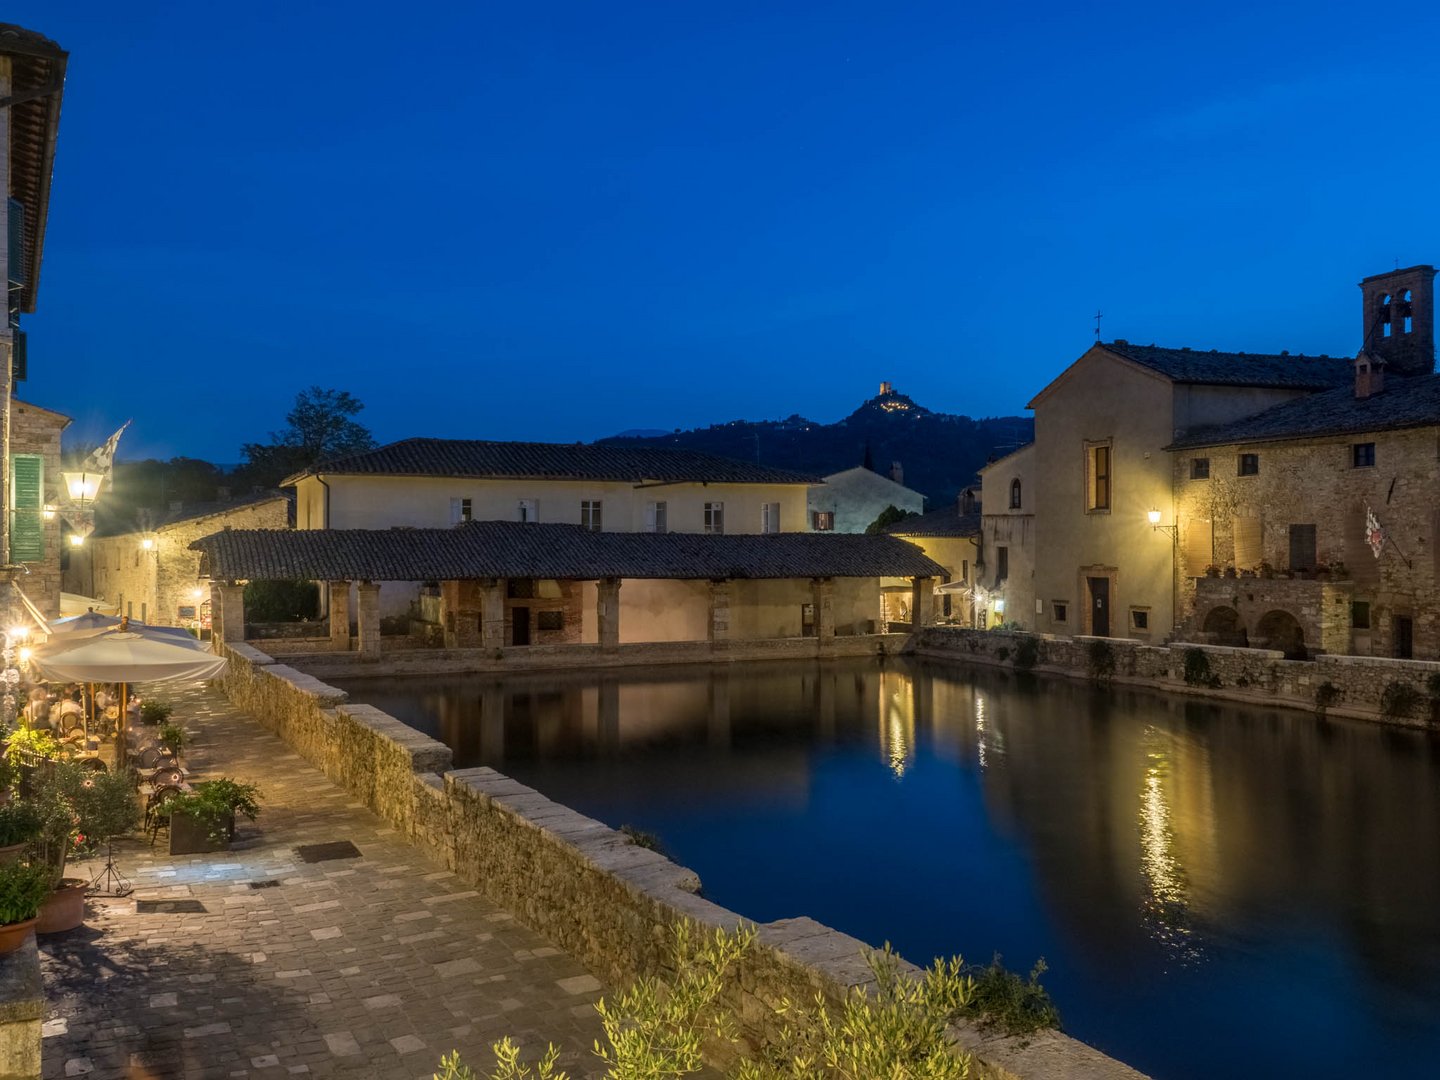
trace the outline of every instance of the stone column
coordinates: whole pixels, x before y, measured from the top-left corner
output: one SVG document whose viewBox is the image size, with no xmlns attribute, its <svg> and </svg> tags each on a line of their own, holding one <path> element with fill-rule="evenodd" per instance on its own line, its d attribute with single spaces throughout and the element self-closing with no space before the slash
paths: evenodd
<svg viewBox="0 0 1440 1080">
<path fill-rule="evenodd" d="M 913 577 L 912 584 L 911 612 L 912 616 L 912 632 L 917 632 L 932 622 L 933 594 L 932 577 Z"/>
<path fill-rule="evenodd" d="M 811 582 L 815 632 L 819 643 L 822 647 L 833 641 L 835 630 L 833 607 L 833 578 L 814 578 Z"/>
<path fill-rule="evenodd" d="M 244 585 L 232 583 L 212 583 L 212 636 L 218 636 L 221 641 L 233 644 L 243 643 L 245 626 L 244 597 Z"/>
<path fill-rule="evenodd" d="M 615 649 L 619 643 L 619 596 L 620 580 L 616 578 L 604 578 L 597 583 L 597 616 L 599 644 L 603 650 Z"/>
<path fill-rule="evenodd" d="M 505 643 L 505 612 L 506 580 L 492 578 L 483 580 L 478 584 L 481 595 L 481 648 L 492 655 L 503 650 Z"/>
<path fill-rule="evenodd" d="M 709 581 L 709 604 L 708 639 L 713 647 L 729 641 L 731 629 L 730 622 L 730 583 L 728 579 Z"/>
<path fill-rule="evenodd" d="M 329 604 L 329 638 L 332 648 L 339 651 L 348 651 L 351 647 L 350 608 L 350 582 L 346 580 L 333 580 L 328 582 Z"/>
<path fill-rule="evenodd" d="M 368 660 L 379 660 L 381 653 L 379 583 L 362 581 L 357 585 L 358 601 L 358 624 L 359 652 L 362 658 Z"/>
</svg>

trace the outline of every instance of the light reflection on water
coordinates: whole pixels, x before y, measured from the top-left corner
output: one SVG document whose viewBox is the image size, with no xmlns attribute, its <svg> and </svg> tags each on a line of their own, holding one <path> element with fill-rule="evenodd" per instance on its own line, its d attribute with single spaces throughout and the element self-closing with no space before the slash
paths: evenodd
<svg viewBox="0 0 1440 1080">
<path fill-rule="evenodd" d="M 1210 1076 L 1214 1061 L 1244 1061 L 1246 1075 L 1425 1075 L 1440 1054 L 1440 745 L 1433 735 L 1159 696 L 890 660 L 885 663 L 773 664 L 528 677 L 353 681 L 351 693 L 450 743 L 458 766 L 488 763 L 599 819 L 656 832 L 677 859 L 697 870 L 711 899 L 761 921 L 805 913 L 875 944 L 890 940 L 913 960 L 956 951 L 984 961 L 997 949 L 1016 970 L 1044 955 L 1051 987 L 1071 1032 L 1159 1077 Z"/>
</svg>

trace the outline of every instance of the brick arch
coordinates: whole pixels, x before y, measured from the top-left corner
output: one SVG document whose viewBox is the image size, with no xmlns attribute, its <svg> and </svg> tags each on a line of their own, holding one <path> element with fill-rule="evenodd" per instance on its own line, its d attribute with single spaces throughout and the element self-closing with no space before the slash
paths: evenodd
<svg viewBox="0 0 1440 1080">
<path fill-rule="evenodd" d="M 1258 622 L 1256 628 L 1256 643 L 1261 647 L 1284 652 L 1287 659 L 1307 659 L 1308 653 L 1304 639 L 1304 630 L 1299 620 L 1290 612 L 1283 609 L 1273 609 L 1265 614 Z"/>
<path fill-rule="evenodd" d="M 1203 633 L 1209 636 L 1209 640 L 1214 644 L 1239 647 L 1246 647 L 1248 643 L 1248 634 L 1242 618 L 1236 609 L 1227 605 L 1217 605 L 1209 610 L 1201 621 L 1200 626 Z"/>
</svg>

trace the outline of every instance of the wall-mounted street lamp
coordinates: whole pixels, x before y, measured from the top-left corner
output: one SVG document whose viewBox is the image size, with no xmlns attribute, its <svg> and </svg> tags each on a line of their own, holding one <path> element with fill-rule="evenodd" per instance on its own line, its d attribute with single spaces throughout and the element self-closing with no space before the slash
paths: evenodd
<svg viewBox="0 0 1440 1080">
<path fill-rule="evenodd" d="M 1173 540 L 1178 541 L 1178 523 L 1167 525 L 1161 524 L 1162 512 L 1157 508 L 1151 508 L 1147 513 L 1148 522 L 1154 531 L 1164 531 L 1170 534 Z"/>
<path fill-rule="evenodd" d="M 71 501 L 83 508 L 86 503 L 95 501 L 104 477 L 104 472 L 82 470 L 80 471 L 62 471 L 61 475 L 66 485 L 67 493 Z"/>
<path fill-rule="evenodd" d="M 57 509 L 52 503 L 46 503 L 42 509 L 42 519 L 47 522 L 54 520 L 57 514 Z"/>
<path fill-rule="evenodd" d="M 77 532 L 72 532 L 70 535 L 70 543 L 72 547 L 79 548 L 83 546 L 85 538 L 83 535 Z"/>
<path fill-rule="evenodd" d="M 141 550 L 150 551 L 155 548 L 155 539 L 150 536 L 143 536 L 140 542 Z"/>
</svg>

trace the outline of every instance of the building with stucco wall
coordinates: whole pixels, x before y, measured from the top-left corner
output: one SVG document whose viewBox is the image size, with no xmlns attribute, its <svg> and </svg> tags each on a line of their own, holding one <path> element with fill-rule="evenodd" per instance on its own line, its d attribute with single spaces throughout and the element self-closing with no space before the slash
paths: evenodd
<svg viewBox="0 0 1440 1080">
<path fill-rule="evenodd" d="M 975 577 L 975 624 L 980 627 L 1013 624 L 1032 630 L 1048 617 L 1053 625 L 1068 625 L 1072 616 L 1067 598 L 1049 598 L 1037 594 L 1035 581 L 1034 442 L 985 465 L 979 472 L 982 506 Z"/>
<path fill-rule="evenodd" d="M 889 534 L 914 545 L 946 570 L 937 582 L 933 615 L 936 621 L 957 623 L 966 626 L 975 625 L 975 584 L 980 551 L 981 516 L 980 503 L 968 488 L 953 502 L 941 508 L 897 522 L 884 530 Z M 910 617 L 911 596 L 906 582 L 887 578 L 882 584 L 882 601 L 886 623 L 900 623 Z"/>
<path fill-rule="evenodd" d="M 891 477 L 882 475 L 864 465 L 825 476 L 824 483 L 809 488 L 807 498 L 810 526 L 815 531 L 832 531 L 844 533 L 862 533 L 891 505 L 909 514 L 921 514 L 924 509 L 924 496 Z"/>
<path fill-rule="evenodd" d="M 200 554 L 188 546 L 198 538 L 228 529 L 285 529 L 289 527 L 289 499 L 283 494 L 271 493 L 242 500 L 176 506 L 171 510 L 134 523 L 100 525 L 79 548 L 72 549 L 65 573 L 65 591 L 94 597 L 119 614 L 152 624 L 205 629 L 209 594 L 208 587 L 202 588 L 199 573 Z"/>
</svg>

